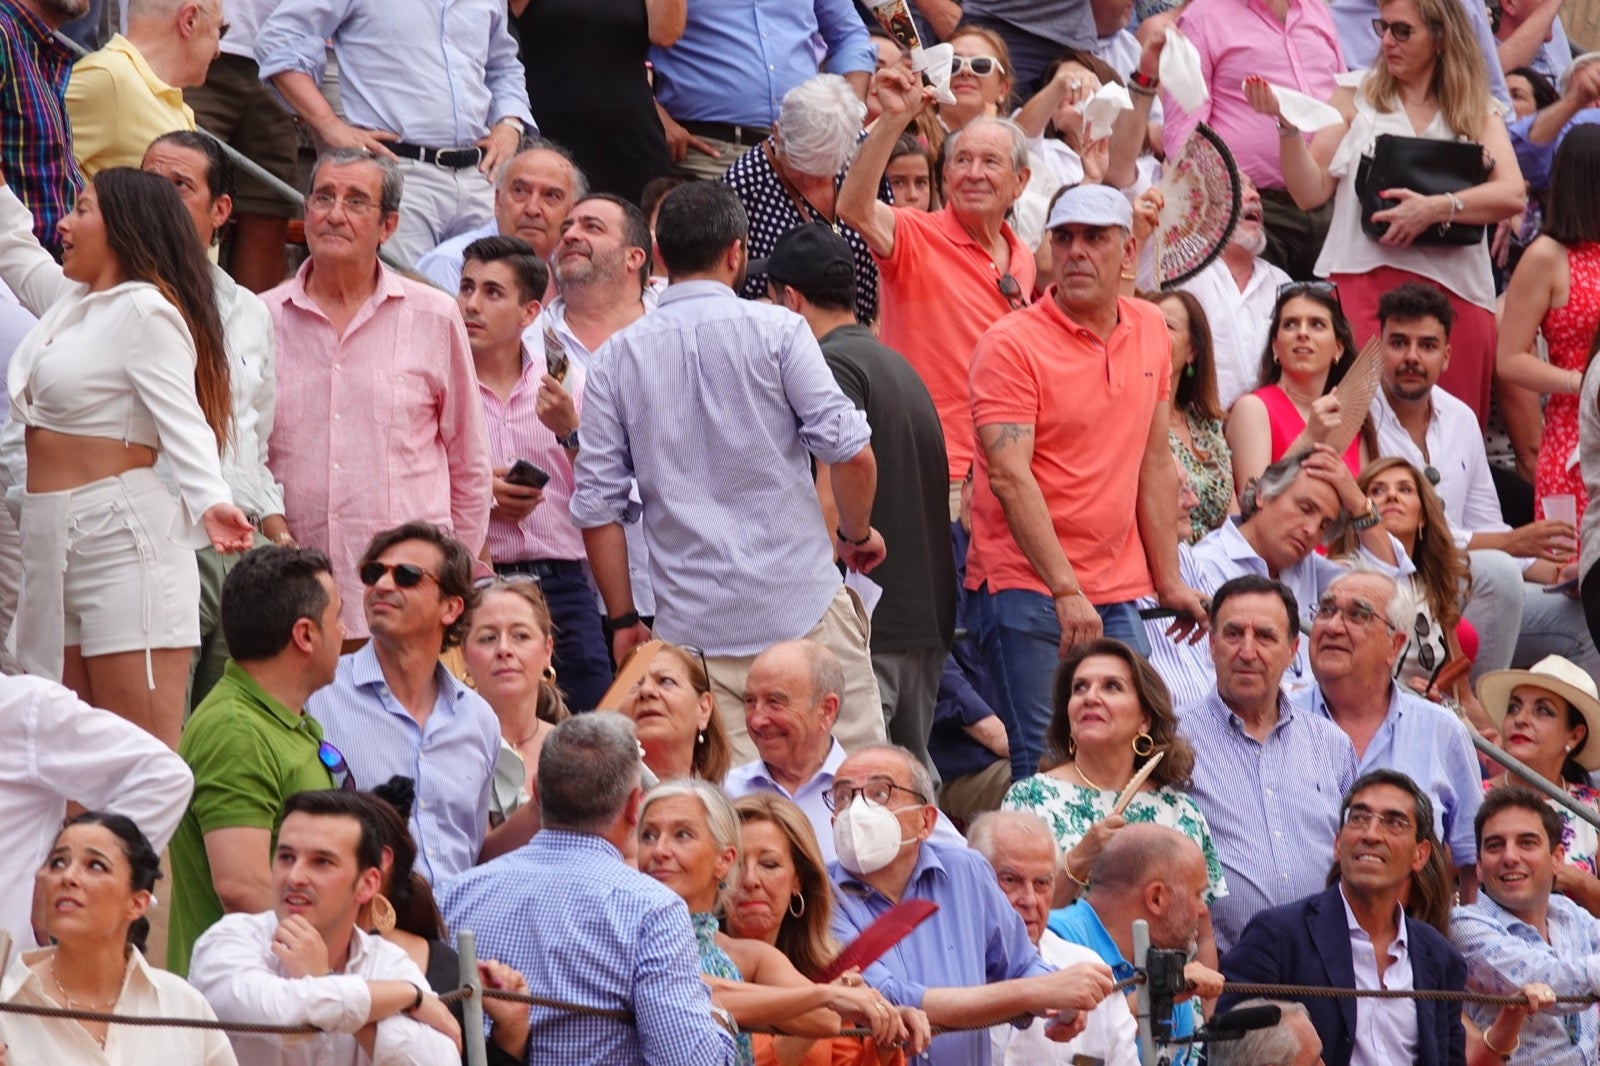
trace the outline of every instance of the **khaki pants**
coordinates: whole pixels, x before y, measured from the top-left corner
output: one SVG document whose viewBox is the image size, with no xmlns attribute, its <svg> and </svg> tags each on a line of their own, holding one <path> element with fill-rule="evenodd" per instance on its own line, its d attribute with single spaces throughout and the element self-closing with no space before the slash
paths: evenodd
<svg viewBox="0 0 1600 1066">
<path fill-rule="evenodd" d="M 884 743 L 886 736 L 881 700 L 868 649 L 869 622 L 857 596 L 842 584 L 819 622 L 804 637 L 826 646 L 839 658 L 845 675 L 845 690 L 833 734 L 848 752 L 870 743 Z M 759 756 L 746 730 L 743 697 L 744 682 L 757 655 L 706 657 L 706 665 L 714 697 L 733 752 L 732 766 L 754 761 Z"/>
<path fill-rule="evenodd" d="M 987 768 L 945 783 L 940 792 L 939 807 L 964 833 L 967 826 L 977 815 L 998 809 L 1012 781 L 1010 763 L 1004 759 L 998 759 Z"/>
</svg>

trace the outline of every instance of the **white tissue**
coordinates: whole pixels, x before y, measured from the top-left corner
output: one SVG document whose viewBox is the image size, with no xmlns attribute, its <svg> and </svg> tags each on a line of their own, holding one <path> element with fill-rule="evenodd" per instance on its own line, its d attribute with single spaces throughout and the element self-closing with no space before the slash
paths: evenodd
<svg viewBox="0 0 1600 1066">
<path fill-rule="evenodd" d="M 953 57 L 953 46 L 946 42 L 931 47 L 911 50 L 909 54 L 912 70 L 925 75 L 935 92 L 935 99 L 941 104 L 954 105 L 956 100 L 949 86 Z"/>
<path fill-rule="evenodd" d="M 1165 43 L 1160 55 L 1159 77 L 1162 87 L 1186 112 L 1196 112 L 1209 98 L 1209 91 L 1206 84 L 1198 51 L 1174 26 L 1166 30 Z"/>
<path fill-rule="evenodd" d="M 1110 136 L 1117 116 L 1122 112 L 1133 109 L 1131 98 L 1126 88 L 1113 82 L 1104 85 L 1091 96 L 1080 102 L 1076 107 L 1083 117 L 1088 142 L 1098 141 Z"/>
<path fill-rule="evenodd" d="M 1311 133 L 1344 120 L 1337 108 L 1298 91 L 1274 84 L 1269 84 L 1278 99 L 1282 120 L 1305 133 Z"/>
</svg>

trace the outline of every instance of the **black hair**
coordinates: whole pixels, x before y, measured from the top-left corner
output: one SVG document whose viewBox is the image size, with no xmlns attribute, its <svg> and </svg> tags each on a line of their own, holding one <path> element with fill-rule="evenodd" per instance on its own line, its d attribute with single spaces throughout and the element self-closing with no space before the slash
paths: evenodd
<svg viewBox="0 0 1600 1066">
<path fill-rule="evenodd" d="M 516 280 L 520 300 L 523 304 L 543 298 L 549 282 L 549 267 L 527 242 L 517 237 L 496 235 L 477 239 L 467 245 L 463 253 L 463 262 L 480 262 L 484 263 L 503 262 L 509 266 Z"/>
<path fill-rule="evenodd" d="M 730 186 L 717 182 L 694 182 L 673 190 L 662 200 L 656 221 L 656 241 L 669 276 L 694 275 L 712 270 L 735 242 L 748 243 L 748 218 L 741 202 Z"/>
<path fill-rule="evenodd" d="M 332 565 L 327 555 L 318 549 L 264 545 L 247 553 L 230 569 L 222 585 L 219 615 L 230 656 L 238 662 L 256 662 L 270 659 L 289 645 L 295 624 L 304 617 L 320 625 L 322 615 L 329 603 L 329 594 L 317 575 L 332 575 Z"/>
<path fill-rule="evenodd" d="M 152 892 L 157 881 L 161 878 L 160 857 L 144 834 L 132 820 L 121 814 L 95 811 L 85 811 L 63 822 L 63 829 L 78 825 L 98 825 L 112 833 L 122 845 L 124 855 L 130 866 L 130 886 L 134 892 Z M 142 953 L 146 953 L 150 924 L 147 917 L 141 917 L 131 923 L 127 935 L 127 943 Z"/>
<path fill-rule="evenodd" d="M 445 632 L 443 648 L 458 646 L 466 636 L 471 613 L 481 598 L 472 578 L 473 557 L 465 545 L 441 527 L 428 522 L 412 521 L 376 534 L 357 563 L 358 570 L 395 545 L 409 541 L 416 541 L 432 545 L 440 551 L 443 560 L 436 580 L 441 596 L 461 598 L 464 610 Z"/>
<path fill-rule="evenodd" d="M 1231 579 L 1218 588 L 1211 598 L 1208 614 L 1210 623 L 1214 628 L 1223 605 L 1231 598 L 1242 595 L 1265 595 L 1274 596 L 1281 600 L 1288 616 L 1288 639 L 1293 640 L 1300 635 L 1299 607 L 1293 591 L 1282 582 L 1259 575 L 1251 574 Z"/>
<path fill-rule="evenodd" d="M 207 133 L 180 129 L 160 135 L 152 141 L 150 148 L 163 143 L 200 153 L 207 162 L 205 178 L 210 196 L 214 200 L 224 195 L 232 197 L 236 194 L 236 173 L 234 165 L 218 141 Z"/>
<path fill-rule="evenodd" d="M 654 257 L 654 243 L 646 213 L 630 201 L 618 195 L 606 192 L 590 192 L 578 200 L 574 205 L 596 200 L 614 204 L 622 212 L 623 220 L 621 233 L 623 246 L 627 248 L 638 248 L 644 252 L 644 261 L 638 274 L 641 287 L 647 284 Z"/>
<path fill-rule="evenodd" d="M 299 813 L 317 817 L 346 817 L 354 819 L 361 828 L 355 855 L 358 872 L 374 868 L 381 869 L 384 841 L 370 798 L 352 790 L 310 790 L 291 794 L 283 804 L 283 821 L 291 814 Z"/>
<path fill-rule="evenodd" d="M 1562 139 L 1554 157 L 1545 204 L 1543 234 L 1569 247 L 1585 242 L 1600 241 L 1600 204 L 1594 194 L 1595 175 L 1600 172 L 1600 126 L 1578 125 L 1569 130 Z"/>
<path fill-rule="evenodd" d="M 1289 300 L 1300 297 L 1312 300 L 1328 311 L 1332 327 L 1341 351 L 1330 367 L 1323 389 L 1324 396 L 1337 385 L 1356 358 L 1359 352 L 1352 327 L 1335 292 L 1331 292 L 1305 284 L 1284 285 L 1278 296 L 1269 319 L 1270 326 L 1259 368 L 1259 386 L 1264 386 L 1277 383 L 1281 379 L 1282 369 L 1274 355 L 1273 348 L 1280 326 L 1282 310 Z"/>
<path fill-rule="evenodd" d="M 1430 284 L 1419 282 L 1407 282 L 1382 294 L 1377 304 L 1377 317 L 1381 328 L 1391 321 L 1413 322 L 1432 316 L 1441 323 L 1447 336 L 1453 327 L 1455 312 L 1449 300 L 1440 289 Z"/>
<path fill-rule="evenodd" d="M 1521 784 L 1508 784 L 1495 787 L 1486 794 L 1474 819 L 1474 832 L 1476 845 L 1481 850 L 1484 827 L 1490 818 L 1508 809 L 1523 809 L 1534 813 L 1540 820 L 1546 836 L 1548 846 L 1552 852 L 1563 843 L 1564 827 L 1561 817 L 1542 796 Z"/>
<path fill-rule="evenodd" d="M 1542 110 L 1557 102 L 1559 95 L 1555 87 L 1546 76 L 1530 67 L 1522 66 L 1506 72 L 1506 76 L 1521 76 L 1529 83 L 1534 99 L 1536 110 Z"/>
<path fill-rule="evenodd" d="M 1393 769 L 1382 768 L 1369 771 L 1357 778 L 1345 795 L 1341 805 L 1340 822 L 1342 827 L 1355 796 L 1370 788 L 1380 786 L 1391 786 L 1408 794 L 1412 799 L 1416 838 L 1420 842 L 1435 843 L 1434 832 L 1433 805 L 1427 793 L 1407 774 Z"/>
<path fill-rule="evenodd" d="M 415 800 L 415 782 L 411 777 L 396 775 L 366 794 L 356 793 L 370 800 L 384 846 L 391 850 L 392 862 L 385 894 L 394 908 L 396 919 L 395 928 L 428 940 L 444 940 L 444 923 L 429 883 L 414 868 L 418 850 L 409 830 L 409 820 Z"/>
</svg>

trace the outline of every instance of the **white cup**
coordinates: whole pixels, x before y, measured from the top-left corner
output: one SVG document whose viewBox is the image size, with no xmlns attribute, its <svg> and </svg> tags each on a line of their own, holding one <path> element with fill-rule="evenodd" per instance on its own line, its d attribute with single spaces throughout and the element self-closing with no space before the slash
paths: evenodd
<svg viewBox="0 0 1600 1066">
<path fill-rule="evenodd" d="M 1543 511 L 1545 519 L 1564 522 L 1576 528 L 1577 516 L 1576 497 L 1571 494 L 1556 494 L 1543 497 L 1542 501 Z"/>
</svg>

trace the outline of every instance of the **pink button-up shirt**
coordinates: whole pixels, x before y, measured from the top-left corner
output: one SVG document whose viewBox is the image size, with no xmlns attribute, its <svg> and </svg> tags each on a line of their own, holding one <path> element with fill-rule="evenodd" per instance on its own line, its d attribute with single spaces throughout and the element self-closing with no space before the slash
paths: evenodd
<svg viewBox="0 0 1600 1066">
<path fill-rule="evenodd" d="M 572 463 L 550 429 L 537 416 L 537 396 L 546 366 L 545 358 L 531 359 L 525 346 L 523 353 L 523 373 L 504 404 L 493 390 L 479 382 L 478 388 L 489 436 L 492 464 L 496 467 L 510 466 L 520 457 L 540 467 L 552 476 L 543 489 L 543 501 L 520 521 L 513 522 L 497 511 L 491 514 L 488 529 L 488 545 L 493 563 L 504 563 L 534 560 L 583 560 L 586 556 L 582 535 L 570 518 L 569 507 L 574 485 Z M 570 362 L 563 384 L 573 398 L 575 408 L 581 416 L 584 372 L 575 360 Z"/>
<path fill-rule="evenodd" d="M 1240 169 L 1262 189 L 1284 189 L 1275 121 L 1254 111 L 1244 95 L 1243 80 L 1256 73 L 1274 84 L 1291 88 L 1326 102 L 1335 90 L 1335 75 L 1346 69 L 1332 16 L 1323 0 L 1289 0 L 1286 20 L 1281 24 L 1261 0 L 1191 0 L 1178 19 L 1178 28 L 1197 48 L 1210 97 L 1197 112 L 1185 112 L 1165 93 L 1164 149 L 1169 159 L 1176 155 L 1198 122 L 1205 121 L 1230 148 Z"/>
<path fill-rule="evenodd" d="M 269 442 L 269 467 L 284 489 L 286 519 L 298 543 L 328 552 L 344 603 L 342 617 L 348 638 L 368 636 L 356 564 L 375 533 L 417 519 L 448 526 L 476 557 L 484 545 L 492 496 L 489 448 L 467 337 L 453 298 L 380 267 L 376 291 L 340 336 L 304 287 L 313 265 L 309 260 L 295 276 L 262 296 L 274 321 L 278 356 L 277 416 Z"/>
</svg>

